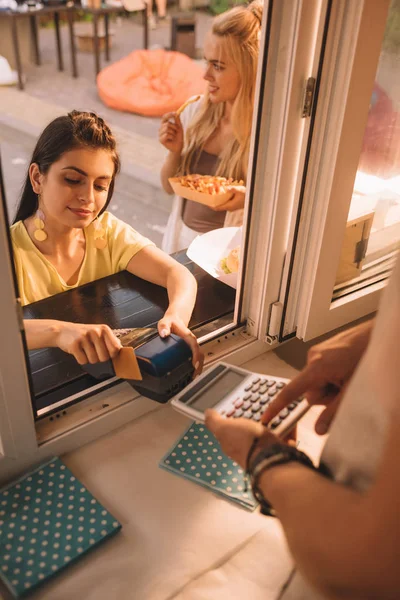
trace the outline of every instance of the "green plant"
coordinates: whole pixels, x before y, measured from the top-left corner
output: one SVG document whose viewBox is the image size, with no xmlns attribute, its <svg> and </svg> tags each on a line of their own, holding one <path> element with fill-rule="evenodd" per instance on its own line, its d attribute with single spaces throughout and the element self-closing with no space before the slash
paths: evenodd
<svg viewBox="0 0 400 600">
<path fill-rule="evenodd" d="M 395 53 L 400 51 L 400 0 L 392 0 L 392 2 L 389 11 L 385 32 L 382 49 L 387 52 L 391 53 Z"/>
<path fill-rule="evenodd" d="M 226 11 L 233 6 L 237 4 L 242 4 L 241 0 L 210 0 L 210 4 L 209 7 L 211 12 L 216 15 L 222 13 Z"/>
</svg>

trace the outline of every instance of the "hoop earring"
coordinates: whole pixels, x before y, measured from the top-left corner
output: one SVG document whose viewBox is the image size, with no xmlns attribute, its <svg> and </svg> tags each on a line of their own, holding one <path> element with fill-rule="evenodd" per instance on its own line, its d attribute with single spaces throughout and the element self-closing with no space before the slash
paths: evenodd
<svg viewBox="0 0 400 600">
<path fill-rule="evenodd" d="M 36 240 L 42 242 L 44 241 L 49 237 L 44 229 L 45 225 L 44 220 L 45 222 L 45 217 L 44 212 L 38 209 L 34 220 L 34 224 L 36 228 L 33 232 L 33 236 Z M 39 198 L 40 201 L 40 195 Z"/>
<path fill-rule="evenodd" d="M 93 222 L 94 230 L 95 228 L 94 237 L 94 243 L 96 248 L 100 250 L 104 249 L 107 245 L 107 241 L 104 236 L 105 236 L 105 230 L 102 226 L 100 222 L 99 223 L 98 218 L 96 218 Z"/>
</svg>

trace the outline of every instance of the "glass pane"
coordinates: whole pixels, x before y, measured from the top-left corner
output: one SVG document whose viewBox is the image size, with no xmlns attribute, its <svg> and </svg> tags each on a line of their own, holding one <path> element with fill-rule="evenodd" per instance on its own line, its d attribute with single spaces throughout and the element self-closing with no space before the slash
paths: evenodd
<svg viewBox="0 0 400 600">
<path fill-rule="evenodd" d="M 90 0 L 66 12 L 63 3 L 39 7 L 28 13 L 22 0 L 0 17 L 0 83 L 1 87 L 0 143 L 18 283 L 25 319 L 49 319 L 91 326 L 105 323 L 116 330 L 156 326 L 169 304 L 165 290 L 124 270 L 137 247 L 131 227 L 190 269 L 198 283 L 197 299 L 190 324 L 198 338 L 233 326 L 240 253 L 233 251 L 241 245 L 244 199 L 261 28 L 262 3 L 236 6 L 237 0 L 213 0 L 205 6 L 186 2 L 157 2 L 154 6 L 133 0 L 124 12 L 118 2 L 110 5 Z M 33 381 L 35 413 L 42 417 L 50 407 L 75 400 L 100 385 L 53 336 L 38 348 L 29 343 L 29 362 Z M 159 179 L 168 153 L 180 158 L 169 166 L 167 178 L 192 174 L 219 176 L 210 183 L 201 200 L 192 201 L 186 185 L 180 199 Z M 122 165 L 112 193 L 116 161 L 108 130 L 94 117 L 84 117 L 85 135 L 76 131 L 77 144 L 72 143 L 71 125 L 66 114 L 74 109 L 90 110 L 103 118 L 116 138 Z M 162 117 L 173 133 L 177 111 L 187 139 L 171 145 L 171 139 L 160 139 L 159 132 Z M 41 131 L 57 117 L 63 117 L 63 124 L 41 139 Z M 240 15 L 243 29 L 225 36 Z M 120 240 L 125 252 L 116 261 L 115 240 Z M 189 254 L 185 252 L 199 234 L 203 241 Z M 195 132 L 191 128 L 198 110 L 202 115 Z M 23 258 L 31 258 L 37 263 L 34 272 Z M 99 221 L 105 208 L 108 226 Z M 221 179 L 227 177 L 224 200 Z M 91 21 L 99 17 L 97 34 Z M 207 250 L 213 261 L 204 262 Z M 230 189 L 235 180 L 244 184 Z M 105 204 L 110 189 L 111 206 Z M 33 155 L 38 138 L 43 140 Z M 17 210 L 22 197 L 24 210 Z M 84 152 L 87 144 L 93 152 Z M 149 280 L 155 279 L 149 268 Z M 95 161 L 102 156 L 104 164 Z"/>
<path fill-rule="evenodd" d="M 392 0 L 390 8 L 375 81 L 369 107 L 369 111 L 348 219 L 347 233 L 336 283 L 339 284 L 360 277 L 369 277 L 385 270 L 392 255 L 400 247 L 400 50 L 400 0 Z"/>
</svg>

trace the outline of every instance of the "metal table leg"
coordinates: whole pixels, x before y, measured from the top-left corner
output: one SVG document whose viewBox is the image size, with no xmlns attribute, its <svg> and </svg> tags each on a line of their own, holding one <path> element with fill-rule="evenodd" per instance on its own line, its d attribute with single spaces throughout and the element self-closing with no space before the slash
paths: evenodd
<svg viewBox="0 0 400 600">
<path fill-rule="evenodd" d="M 105 57 L 106 61 L 110 61 L 110 47 L 109 26 L 109 16 L 106 12 L 106 14 L 104 14 L 105 36 Z"/>
<path fill-rule="evenodd" d="M 99 49 L 98 26 L 98 16 L 95 12 L 93 15 L 93 27 L 94 35 L 93 42 L 94 46 L 95 62 L 95 76 L 96 74 L 96 77 L 100 70 L 100 56 Z"/>
<path fill-rule="evenodd" d="M 148 18 L 147 5 L 145 2 L 145 6 L 143 10 L 143 18 L 144 38 L 144 49 L 148 49 L 149 35 L 149 27 Z"/>
<path fill-rule="evenodd" d="M 24 90 L 23 78 L 22 67 L 20 55 L 18 38 L 17 25 L 17 19 L 15 15 L 11 16 L 12 36 L 16 64 L 18 75 L 18 85 L 20 90 Z"/>
<path fill-rule="evenodd" d="M 60 31 L 60 16 L 58 12 L 54 13 L 54 18 L 56 37 L 57 50 L 58 62 L 58 67 L 60 71 L 64 71 L 62 52 L 61 40 Z"/>
<path fill-rule="evenodd" d="M 71 61 L 73 78 L 78 78 L 77 62 L 76 55 L 76 50 L 74 30 L 74 14 L 71 9 L 68 13 L 68 22 L 70 42 Z"/>
<path fill-rule="evenodd" d="M 36 15 L 31 15 L 30 18 L 31 35 L 32 37 L 34 51 L 35 57 L 35 61 L 36 65 L 40 66 L 41 64 L 40 52 L 39 47 L 38 38 L 38 34 L 37 19 Z"/>
</svg>

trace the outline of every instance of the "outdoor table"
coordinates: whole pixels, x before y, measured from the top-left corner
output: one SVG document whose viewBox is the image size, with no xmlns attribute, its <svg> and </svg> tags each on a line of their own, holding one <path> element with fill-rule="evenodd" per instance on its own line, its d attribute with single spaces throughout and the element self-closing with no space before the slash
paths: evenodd
<svg viewBox="0 0 400 600">
<path fill-rule="evenodd" d="M 0 12 L 0 18 L 6 18 L 10 20 L 12 39 L 18 77 L 18 85 L 20 90 L 24 90 L 22 60 L 21 62 L 17 25 L 17 19 L 29 18 L 35 59 L 37 65 L 41 64 L 37 19 L 39 16 L 49 14 L 53 15 L 56 38 L 58 69 L 63 72 L 64 68 L 61 37 L 60 34 L 60 12 L 67 13 L 70 38 L 71 55 L 73 76 L 77 78 L 76 59 L 76 55 L 75 51 L 72 14 L 76 8 L 63 5 L 56 5 L 54 6 L 44 7 L 37 9 L 36 8 L 25 10 L 9 10 Z"/>
<path fill-rule="evenodd" d="M 53 319 L 79 323 L 108 324 L 112 329 L 155 326 L 168 307 L 168 295 L 165 289 L 137 277 L 124 270 L 115 274 L 27 305 L 23 308 L 24 318 Z M 70 397 L 88 390 L 99 382 L 83 371 L 74 358 L 56 347 L 29 351 L 30 372 L 33 391 L 33 405 L 35 414 L 39 416 L 47 414 L 53 405 L 58 405 Z M 235 304 L 236 290 L 214 278 L 189 259 L 184 250 L 173 255 L 175 259 L 187 267 L 197 280 L 198 287 L 196 303 L 189 326 L 195 333 L 198 328 L 219 319 L 228 319 L 233 313 Z"/>
<path fill-rule="evenodd" d="M 104 17 L 105 33 L 105 57 L 108 62 L 110 58 L 109 31 L 109 14 L 124 12 L 123 6 L 103 6 L 96 8 L 68 6 L 64 4 L 24 10 L 12 10 L 0 11 L 0 18 L 6 18 L 10 20 L 13 46 L 18 76 L 18 85 L 20 90 L 24 90 L 23 70 L 20 52 L 17 25 L 17 19 L 28 18 L 30 21 L 30 25 L 36 65 L 41 65 L 37 17 L 48 14 L 53 15 L 56 38 L 58 67 L 59 71 L 64 71 L 64 65 L 60 32 L 60 13 L 67 14 L 69 33 L 72 74 L 75 79 L 78 75 L 74 23 L 76 12 L 93 15 L 93 37 L 95 61 L 95 76 L 100 70 L 100 54 L 98 30 L 99 18 Z M 148 22 L 146 5 L 144 1 L 142 10 L 144 33 L 144 48 L 148 49 Z"/>
<path fill-rule="evenodd" d="M 109 20 L 109 14 L 124 12 L 125 10 L 123 6 L 108 6 L 104 5 L 98 8 L 83 7 L 79 8 L 79 11 L 92 16 L 93 20 L 93 38 L 95 61 L 95 77 L 100 71 L 100 52 L 98 30 L 99 20 L 102 16 L 104 18 L 105 38 L 105 56 L 106 62 L 110 60 Z M 143 0 L 142 6 L 144 37 L 144 49 L 148 49 L 148 29 L 147 6 Z"/>
</svg>

